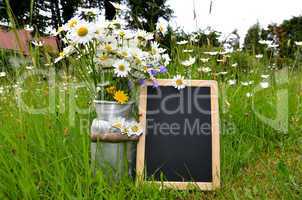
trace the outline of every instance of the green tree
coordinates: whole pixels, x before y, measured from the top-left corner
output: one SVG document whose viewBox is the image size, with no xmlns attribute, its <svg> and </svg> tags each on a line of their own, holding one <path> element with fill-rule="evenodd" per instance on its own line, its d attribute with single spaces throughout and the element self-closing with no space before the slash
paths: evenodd
<svg viewBox="0 0 302 200">
<path fill-rule="evenodd" d="M 260 27 L 259 23 L 258 23 L 250 27 L 244 40 L 244 47 L 245 49 L 250 51 L 256 54 L 261 52 L 261 45 L 259 44 L 259 40 L 261 40 L 261 33 L 262 31 Z"/>
<path fill-rule="evenodd" d="M 141 28 L 147 31 L 154 31 L 159 18 L 165 18 L 163 19 L 168 20 L 172 17 L 173 11 L 170 7 L 166 4 L 167 0 L 152 0 L 148 1 L 140 0 L 128 0 L 128 2 L 130 9 L 129 14 L 127 18 L 131 26 L 137 28 Z"/>
</svg>

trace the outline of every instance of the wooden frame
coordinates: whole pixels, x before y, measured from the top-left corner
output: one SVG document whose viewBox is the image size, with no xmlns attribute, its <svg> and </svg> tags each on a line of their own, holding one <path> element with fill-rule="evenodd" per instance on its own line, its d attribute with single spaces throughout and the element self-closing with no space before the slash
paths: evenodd
<svg viewBox="0 0 302 200">
<path fill-rule="evenodd" d="M 193 86 L 198 87 L 210 87 L 211 91 L 211 111 L 212 131 L 211 129 L 212 137 L 212 182 L 164 182 L 156 181 L 151 183 L 159 184 L 164 187 L 180 189 L 186 189 L 190 185 L 194 185 L 198 186 L 202 190 L 212 190 L 220 187 L 220 152 L 219 129 L 219 120 L 218 97 L 218 87 L 216 81 L 209 80 L 185 80 L 187 87 Z M 145 151 L 145 133 L 140 138 L 137 147 L 137 156 L 136 167 L 137 181 L 144 181 Z M 146 133 L 146 120 L 147 98 L 147 87 L 142 87 L 140 91 L 140 101 L 139 106 L 140 124 Z M 159 86 L 173 86 L 173 79 L 162 79 L 158 81 Z M 148 81 L 147 86 L 153 85 L 152 83 Z"/>
</svg>

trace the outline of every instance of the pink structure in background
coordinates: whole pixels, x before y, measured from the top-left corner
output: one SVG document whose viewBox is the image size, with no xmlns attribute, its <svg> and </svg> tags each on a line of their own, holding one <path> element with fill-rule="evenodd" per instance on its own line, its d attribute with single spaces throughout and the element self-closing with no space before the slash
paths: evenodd
<svg viewBox="0 0 302 200">
<path fill-rule="evenodd" d="M 32 40 L 34 40 L 34 39 L 29 31 L 22 29 L 13 31 L 9 31 L 0 28 L 0 49 L 7 49 L 15 51 L 20 51 L 25 55 L 29 55 L 29 46 Z M 41 37 L 39 41 L 43 41 L 44 45 L 50 52 L 54 52 L 54 53 L 59 51 L 57 38 L 52 36 L 47 36 L 49 37 Z"/>
</svg>

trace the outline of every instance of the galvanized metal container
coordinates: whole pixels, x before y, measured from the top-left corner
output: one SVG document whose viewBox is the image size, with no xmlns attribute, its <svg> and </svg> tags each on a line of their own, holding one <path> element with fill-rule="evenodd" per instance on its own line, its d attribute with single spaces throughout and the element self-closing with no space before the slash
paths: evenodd
<svg viewBox="0 0 302 200">
<path fill-rule="evenodd" d="M 130 142 L 117 143 L 97 142 L 91 142 L 91 152 L 92 164 L 95 170 L 102 169 L 104 173 L 114 175 L 118 180 L 121 176 L 128 175 L 134 177 L 135 168 L 136 150 L 136 143 L 128 141 Z M 129 121 L 133 120 L 130 116 L 133 106 L 133 101 L 122 105 L 115 102 L 109 101 L 100 101 L 96 100 L 94 101 L 96 109 L 97 118 L 93 120 L 91 127 L 91 134 L 102 134 L 110 132 L 116 132 L 117 134 L 121 134 L 116 130 L 111 129 L 110 122 L 111 121 L 117 118 L 122 117 Z"/>
</svg>

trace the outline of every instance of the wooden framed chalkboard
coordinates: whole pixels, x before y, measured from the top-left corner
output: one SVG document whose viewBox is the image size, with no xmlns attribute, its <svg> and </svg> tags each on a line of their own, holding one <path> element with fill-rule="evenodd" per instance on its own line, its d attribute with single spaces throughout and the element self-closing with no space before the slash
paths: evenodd
<svg viewBox="0 0 302 200">
<path fill-rule="evenodd" d="M 157 81 L 159 85 L 156 89 L 149 82 L 147 86 L 142 88 L 140 92 L 140 102 L 139 106 L 140 120 L 141 125 L 144 129 L 144 134 L 140 137 L 137 148 L 137 158 L 136 169 L 138 181 L 150 181 L 160 184 L 164 187 L 170 187 L 178 189 L 185 189 L 190 185 L 195 185 L 204 190 L 212 190 L 220 186 L 220 163 L 219 125 L 218 102 L 218 90 L 216 81 L 197 80 L 186 80 L 186 88 L 179 90 L 173 87 L 173 80 L 167 79 Z"/>
</svg>

